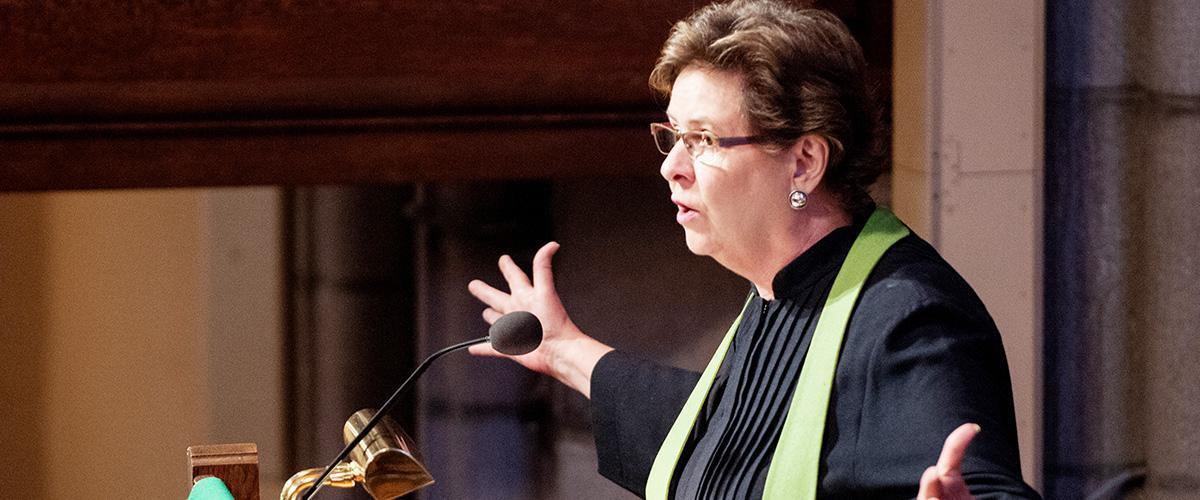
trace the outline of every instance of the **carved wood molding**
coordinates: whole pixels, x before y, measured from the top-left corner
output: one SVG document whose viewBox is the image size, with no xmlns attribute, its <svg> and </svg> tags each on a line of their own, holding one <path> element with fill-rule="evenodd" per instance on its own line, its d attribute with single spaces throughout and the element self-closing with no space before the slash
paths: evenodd
<svg viewBox="0 0 1200 500">
<path fill-rule="evenodd" d="M 630 174 L 656 175 L 661 156 L 654 148 L 645 124 L 658 115 L 631 114 L 500 116 L 291 121 L 81 124 L 5 127 L 0 150 L 5 166 L 0 171 L 0 185 L 5 190 L 21 190 L 244 185 L 297 185 L 343 183 L 396 183 L 420 181 Z"/>
</svg>

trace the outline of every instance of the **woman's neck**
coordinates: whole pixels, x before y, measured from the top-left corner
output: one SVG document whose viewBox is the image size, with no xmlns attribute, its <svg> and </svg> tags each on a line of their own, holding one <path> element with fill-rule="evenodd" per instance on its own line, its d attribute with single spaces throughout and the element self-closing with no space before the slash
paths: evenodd
<svg viewBox="0 0 1200 500">
<path fill-rule="evenodd" d="M 751 281 L 762 298 L 769 300 L 774 300 L 773 280 L 782 269 L 834 230 L 852 224 L 852 217 L 835 202 L 829 203 L 811 204 L 791 220 L 788 228 L 778 234 L 768 235 L 743 261 L 739 269 L 728 266 L 731 270 Z"/>
</svg>

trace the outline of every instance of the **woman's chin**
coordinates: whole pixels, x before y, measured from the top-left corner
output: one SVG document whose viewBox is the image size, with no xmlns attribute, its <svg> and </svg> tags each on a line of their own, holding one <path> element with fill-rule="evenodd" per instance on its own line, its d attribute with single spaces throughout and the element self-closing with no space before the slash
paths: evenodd
<svg viewBox="0 0 1200 500">
<path fill-rule="evenodd" d="M 685 229 L 685 241 L 688 248 L 693 254 L 700 256 L 707 256 L 711 255 L 712 248 L 711 241 L 706 236 L 698 234 L 693 231 Z"/>
</svg>

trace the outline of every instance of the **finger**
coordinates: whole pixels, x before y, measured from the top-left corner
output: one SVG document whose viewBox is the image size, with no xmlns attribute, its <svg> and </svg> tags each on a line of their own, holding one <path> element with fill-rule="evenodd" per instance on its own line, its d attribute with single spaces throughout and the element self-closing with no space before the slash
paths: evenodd
<svg viewBox="0 0 1200 500">
<path fill-rule="evenodd" d="M 529 288 L 532 286 L 526 274 L 520 268 L 511 257 L 507 255 L 503 255 L 499 260 L 498 264 L 501 272 L 509 286 L 510 291 L 515 292 L 521 289 Z"/>
<path fill-rule="evenodd" d="M 477 356 L 492 357 L 507 357 L 507 356 L 497 351 L 488 343 L 482 343 L 468 347 L 468 352 L 473 355 Z"/>
<path fill-rule="evenodd" d="M 552 265 L 552 258 L 561 246 L 556 242 L 549 242 L 539 249 L 533 260 L 533 278 L 535 287 L 547 291 L 554 292 L 554 287 Z"/>
<path fill-rule="evenodd" d="M 923 473 L 920 479 L 920 485 L 917 498 L 920 500 L 935 500 L 941 497 L 941 484 L 939 478 L 937 466 L 929 466 Z"/>
<path fill-rule="evenodd" d="M 504 311 L 511 298 L 509 294 L 496 289 L 480 280 L 472 280 L 468 285 L 468 291 L 479 300 L 490 307 L 499 311 Z"/>
<path fill-rule="evenodd" d="M 946 476 L 952 474 L 960 474 L 959 470 L 968 445 L 981 429 L 979 425 L 972 423 L 968 423 L 960 426 L 947 437 L 937 464 L 938 471 L 941 476 Z"/>
<path fill-rule="evenodd" d="M 490 325 L 495 323 L 496 320 L 500 318 L 503 314 L 494 309 L 489 307 L 482 312 L 483 319 Z"/>
</svg>

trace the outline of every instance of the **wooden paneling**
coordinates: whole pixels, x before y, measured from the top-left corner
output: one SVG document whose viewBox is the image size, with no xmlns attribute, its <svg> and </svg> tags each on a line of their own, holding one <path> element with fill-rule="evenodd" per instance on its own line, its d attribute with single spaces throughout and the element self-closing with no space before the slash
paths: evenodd
<svg viewBox="0 0 1200 500">
<path fill-rule="evenodd" d="M 386 1 L 370 2 L 211 1 L 55 2 L 17 0 L 0 6 L 0 190 L 216 185 L 399 182 L 430 179 L 547 176 L 581 173 L 653 173 L 658 162 L 644 127 L 661 109 L 645 80 L 672 23 L 694 9 L 695 1 L 465 2 Z M 820 2 L 841 14 L 860 35 L 875 66 L 886 74 L 891 52 L 880 54 L 878 39 L 890 39 L 890 2 L 879 0 Z"/>
<path fill-rule="evenodd" d="M 179 115 L 391 114 L 433 110 L 625 108 L 652 104 L 645 77 L 672 22 L 689 12 L 691 2 L 659 2 L 650 10 L 640 1 L 612 0 L 582 2 L 508 1 L 458 2 L 397 1 L 265 2 L 218 1 L 202 2 L 83 2 L 63 4 L 30 0 L 6 5 L 3 50 L 6 63 L 0 97 L 0 113 L 13 119 L 46 119 L 120 115 L 175 117 Z"/>
<path fill-rule="evenodd" d="M 235 499 L 259 500 L 259 474 L 257 446 L 253 443 L 194 445 L 187 448 L 188 464 L 192 483 L 204 476 L 212 476 L 221 480 Z"/>
</svg>

